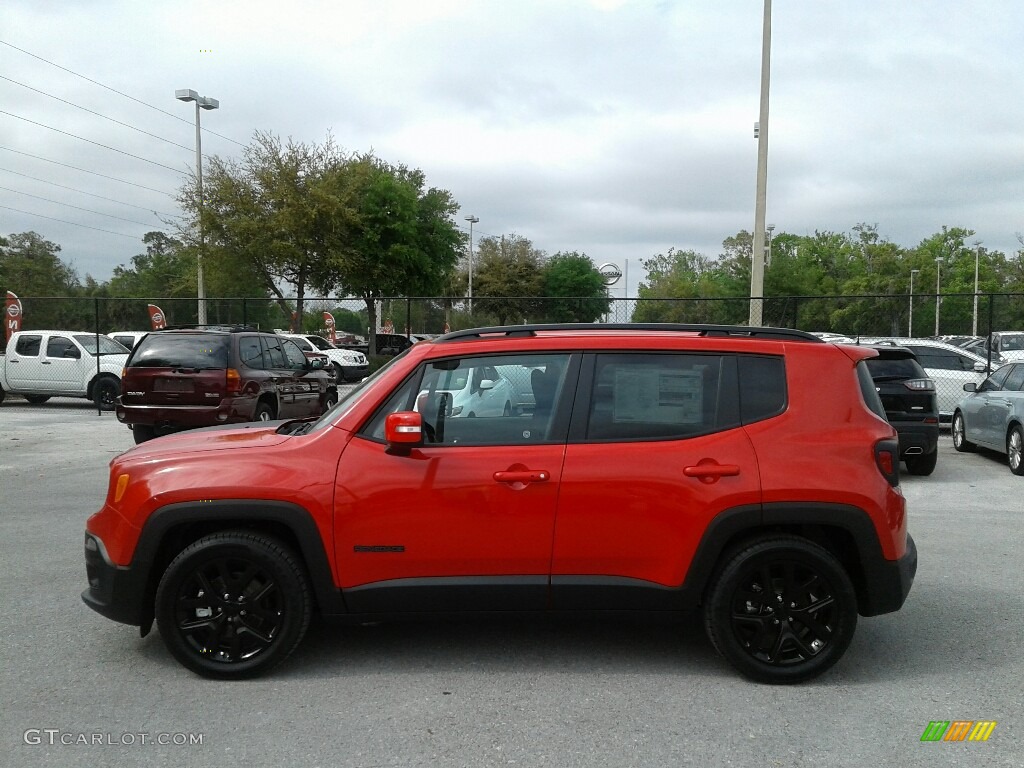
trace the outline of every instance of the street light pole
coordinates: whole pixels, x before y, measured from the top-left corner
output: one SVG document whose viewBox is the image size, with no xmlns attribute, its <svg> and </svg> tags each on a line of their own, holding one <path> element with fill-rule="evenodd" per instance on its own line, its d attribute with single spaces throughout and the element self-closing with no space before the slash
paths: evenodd
<svg viewBox="0 0 1024 768">
<path fill-rule="evenodd" d="M 204 239 L 202 217 L 204 206 L 202 171 L 201 132 L 200 109 L 212 110 L 220 107 L 217 99 L 199 96 L 195 91 L 188 89 L 179 89 L 174 92 L 177 99 L 186 102 L 195 101 L 196 142 L 196 166 L 198 201 L 198 208 L 199 248 L 197 254 L 197 285 L 198 307 L 198 321 L 199 325 L 205 325 L 207 320 L 203 266 Z"/>
<path fill-rule="evenodd" d="M 911 269 L 910 274 L 909 303 L 908 314 L 908 337 L 913 338 L 912 326 L 913 320 L 913 291 L 914 275 L 921 271 L 918 269 Z"/>
<path fill-rule="evenodd" d="M 941 301 L 940 291 L 941 265 L 943 261 L 943 257 L 936 257 L 937 272 L 936 281 L 936 299 L 935 322 L 935 330 L 934 334 L 937 338 L 939 334 L 940 305 Z"/>
<path fill-rule="evenodd" d="M 977 244 L 975 251 L 975 257 L 974 293 L 973 312 L 972 335 L 977 337 L 978 323 L 978 310 L 979 298 L 978 294 L 979 288 L 979 266 L 981 245 Z"/>
<path fill-rule="evenodd" d="M 762 46 L 760 105 L 759 123 L 757 128 L 758 152 L 753 248 L 751 256 L 751 290 L 748 326 L 761 326 L 763 319 L 764 263 L 767 169 L 770 60 L 771 28 L 771 0 L 764 0 Z"/>
<path fill-rule="evenodd" d="M 474 215 L 470 215 L 463 218 L 470 223 L 469 254 L 468 285 L 469 312 L 472 314 L 473 285 L 473 225 L 481 220 Z"/>
</svg>

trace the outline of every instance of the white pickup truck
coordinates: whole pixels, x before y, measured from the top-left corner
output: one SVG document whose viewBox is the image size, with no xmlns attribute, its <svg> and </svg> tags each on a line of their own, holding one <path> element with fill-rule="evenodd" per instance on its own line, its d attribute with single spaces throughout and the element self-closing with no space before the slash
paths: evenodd
<svg viewBox="0 0 1024 768">
<path fill-rule="evenodd" d="M 106 336 L 83 332 L 55 331 L 21 331 L 12 335 L 7 345 L 6 353 L 0 357 L 0 403 L 6 394 L 21 394 L 29 403 L 40 404 L 54 396 L 87 398 L 93 400 L 101 410 L 113 410 L 116 399 L 120 394 L 120 377 L 129 353 L 122 345 Z"/>
</svg>

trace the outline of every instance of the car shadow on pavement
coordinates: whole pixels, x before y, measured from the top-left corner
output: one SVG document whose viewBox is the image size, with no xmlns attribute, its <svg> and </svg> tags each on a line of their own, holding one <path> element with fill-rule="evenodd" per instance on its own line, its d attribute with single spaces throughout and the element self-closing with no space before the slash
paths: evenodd
<svg viewBox="0 0 1024 768">
<path fill-rule="evenodd" d="M 886 680 L 919 680 L 938 676 L 950 681 L 961 679 L 973 680 L 980 675 L 998 675 L 999 668 L 1019 665 L 1019 641 L 1024 632 L 1024 619 L 1018 609 L 1019 595 L 974 585 L 967 587 L 917 581 L 903 608 L 897 613 L 859 620 L 854 640 L 837 667 L 846 682 L 871 684 Z"/>
<path fill-rule="evenodd" d="M 680 624 L 538 618 L 399 622 L 353 627 L 316 622 L 295 655 L 277 674 L 293 678 L 379 674 L 382 664 L 395 673 L 469 670 L 494 673 L 531 671 L 540 672 L 663 673 L 698 669 L 705 673 L 734 674 L 707 641 L 698 613 Z"/>
</svg>

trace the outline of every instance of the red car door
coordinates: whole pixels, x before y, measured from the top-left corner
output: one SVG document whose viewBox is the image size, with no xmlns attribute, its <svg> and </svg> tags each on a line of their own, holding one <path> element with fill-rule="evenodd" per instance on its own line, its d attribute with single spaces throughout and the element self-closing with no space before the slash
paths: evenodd
<svg viewBox="0 0 1024 768">
<path fill-rule="evenodd" d="M 563 426 L 559 426 L 557 407 L 539 414 L 503 415 L 492 417 L 449 417 L 434 421 L 435 413 L 428 409 L 429 393 L 446 385 L 429 371 L 407 383 L 348 445 L 339 464 L 335 500 L 335 537 L 336 557 L 349 609 L 356 612 L 438 610 L 540 610 L 546 606 L 556 505 L 565 447 Z M 381 427 L 387 413 L 421 408 L 428 441 L 404 454 L 389 452 Z M 521 371 L 528 381 L 531 370 L 549 369 L 564 393 L 568 355 L 526 355 L 501 358 L 499 363 Z M 445 374 L 461 364 L 493 365 L 496 358 L 476 361 L 444 361 Z"/>
</svg>

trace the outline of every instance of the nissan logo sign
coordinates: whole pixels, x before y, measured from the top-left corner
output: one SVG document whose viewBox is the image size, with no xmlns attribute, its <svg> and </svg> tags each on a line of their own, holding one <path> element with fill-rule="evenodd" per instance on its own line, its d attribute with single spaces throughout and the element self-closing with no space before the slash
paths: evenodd
<svg viewBox="0 0 1024 768">
<path fill-rule="evenodd" d="M 21 309 L 19 305 L 15 303 L 11 303 L 7 308 L 7 312 L 9 316 L 13 318 L 19 316 L 21 312 Z"/>
<path fill-rule="evenodd" d="M 622 276 L 622 272 L 617 265 L 609 262 L 599 265 L 598 270 L 602 277 L 606 286 L 613 286 L 619 281 Z"/>
</svg>

